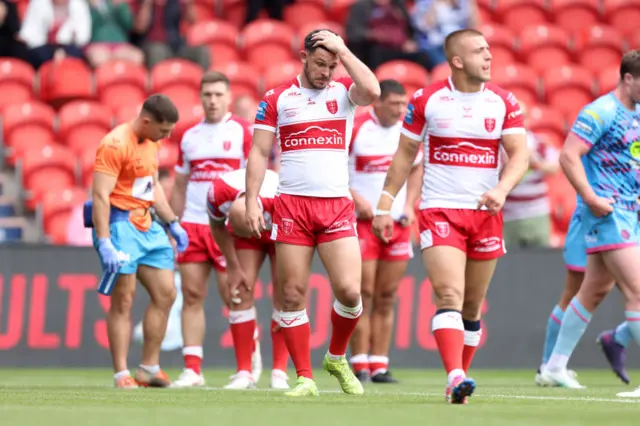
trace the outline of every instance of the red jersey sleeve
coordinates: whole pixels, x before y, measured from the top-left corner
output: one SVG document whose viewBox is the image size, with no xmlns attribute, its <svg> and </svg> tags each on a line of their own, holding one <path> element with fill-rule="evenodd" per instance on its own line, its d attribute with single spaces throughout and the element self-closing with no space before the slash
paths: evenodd
<svg viewBox="0 0 640 426">
<path fill-rule="evenodd" d="M 426 121 L 425 109 L 428 96 L 424 94 L 424 89 L 418 89 L 412 97 L 409 103 L 405 114 L 402 131 L 402 134 L 413 140 L 419 141 L 423 140 L 427 122 Z"/>
<path fill-rule="evenodd" d="M 253 133 L 253 125 L 250 123 L 243 123 L 243 147 L 244 159 L 247 160 L 251 149 Z"/>
<path fill-rule="evenodd" d="M 505 107 L 505 114 L 503 123 L 502 134 L 521 134 L 525 133 L 524 120 L 519 103 L 515 96 L 510 92 L 494 85 L 488 85 L 488 88 L 498 95 L 504 103 Z"/>
<path fill-rule="evenodd" d="M 223 223 L 226 219 L 226 214 L 220 210 L 219 206 L 220 200 L 216 200 L 216 184 L 220 187 L 221 180 L 218 178 L 213 180 L 211 184 L 207 193 L 207 211 L 211 219 L 215 222 L 219 223 Z M 218 194 L 218 198 L 220 198 L 220 194 Z"/>
<path fill-rule="evenodd" d="M 352 101 L 350 91 L 353 84 L 353 81 L 351 77 L 347 76 L 344 77 L 341 77 L 335 80 L 333 80 L 337 83 L 341 84 L 345 87 L 349 101 L 353 104 L 355 103 Z"/>
<path fill-rule="evenodd" d="M 281 90 L 272 89 L 265 94 L 263 100 L 259 103 L 253 128 L 270 131 L 274 133 L 276 132 L 277 122 L 277 99 Z"/>
<path fill-rule="evenodd" d="M 184 140 L 185 136 L 184 135 L 179 146 L 178 153 L 178 157 L 177 162 L 174 169 L 178 173 L 186 175 L 190 174 L 190 165 L 189 161 L 185 158 L 184 147 Z"/>
</svg>

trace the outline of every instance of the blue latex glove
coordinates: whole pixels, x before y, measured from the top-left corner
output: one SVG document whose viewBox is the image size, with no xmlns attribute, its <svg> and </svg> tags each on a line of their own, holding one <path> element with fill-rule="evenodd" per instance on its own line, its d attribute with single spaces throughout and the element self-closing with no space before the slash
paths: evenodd
<svg viewBox="0 0 640 426">
<path fill-rule="evenodd" d="M 189 242 L 188 236 L 186 231 L 182 227 L 178 221 L 175 221 L 169 224 L 169 230 L 172 236 L 176 242 L 176 246 L 178 253 L 183 253 L 187 249 Z"/>
<path fill-rule="evenodd" d="M 111 242 L 110 238 L 102 238 L 98 240 L 98 250 L 102 264 L 103 268 L 105 272 L 114 273 L 118 272 L 121 265 L 118 257 L 118 253 L 116 249 Z"/>
</svg>

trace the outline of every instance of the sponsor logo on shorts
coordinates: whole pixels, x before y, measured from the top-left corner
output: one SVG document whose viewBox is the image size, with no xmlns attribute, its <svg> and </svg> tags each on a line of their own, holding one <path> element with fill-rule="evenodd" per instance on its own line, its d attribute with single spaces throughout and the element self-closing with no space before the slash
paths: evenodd
<svg viewBox="0 0 640 426">
<path fill-rule="evenodd" d="M 346 120 L 328 120 L 319 122 L 309 122 L 284 125 L 280 127 L 280 144 L 283 152 L 309 149 L 338 150 L 346 150 Z"/>
<path fill-rule="evenodd" d="M 386 173 L 390 167 L 393 157 L 392 155 L 376 155 L 372 156 L 357 156 L 355 162 L 355 167 L 357 172 L 366 173 Z"/>
<path fill-rule="evenodd" d="M 489 140 L 477 139 L 467 140 L 459 138 L 444 138 L 431 136 L 429 142 L 430 147 L 429 152 L 429 163 L 451 166 L 494 169 L 497 167 L 498 151 L 499 145 L 498 140 Z"/>
<path fill-rule="evenodd" d="M 199 182 L 209 182 L 222 174 L 239 169 L 241 165 L 241 160 L 238 158 L 220 158 L 216 159 L 196 160 L 191 161 L 191 168 L 190 181 Z"/>
<path fill-rule="evenodd" d="M 352 229 L 352 225 L 350 220 L 342 220 L 340 221 L 335 221 L 330 227 L 325 230 L 325 233 L 333 233 L 343 231 L 348 231 Z"/>
<path fill-rule="evenodd" d="M 621 232 L 621 237 L 625 240 L 629 240 L 630 236 L 631 236 L 629 231 L 627 229 L 623 229 Z"/>
<path fill-rule="evenodd" d="M 294 225 L 294 221 L 292 219 L 284 218 L 283 217 L 282 224 L 282 229 L 285 235 L 290 235 L 293 230 Z"/>
<path fill-rule="evenodd" d="M 437 221 L 439 222 L 435 222 L 435 230 L 438 236 L 442 238 L 447 238 L 450 234 L 450 226 L 448 222 L 443 222 Z"/>
<path fill-rule="evenodd" d="M 503 243 L 502 238 L 496 237 L 487 237 L 489 238 L 484 238 L 474 242 L 473 251 L 478 252 L 492 252 L 498 250 L 503 249 Z"/>
<path fill-rule="evenodd" d="M 399 243 L 396 243 L 392 245 L 389 251 L 389 255 L 392 256 L 407 256 L 412 254 L 412 247 L 410 242 L 403 242 Z"/>
</svg>

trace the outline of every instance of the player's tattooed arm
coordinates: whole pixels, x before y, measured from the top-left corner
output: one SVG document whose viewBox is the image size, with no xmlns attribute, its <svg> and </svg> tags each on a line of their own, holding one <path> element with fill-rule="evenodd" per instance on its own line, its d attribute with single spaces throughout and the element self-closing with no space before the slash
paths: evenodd
<svg viewBox="0 0 640 426">
<path fill-rule="evenodd" d="M 383 188 L 383 196 L 379 199 L 377 210 L 387 211 L 391 209 L 393 202 L 393 197 L 395 197 L 407 180 L 412 170 L 420 146 L 420 142 L 412 139 L 402 134 L 400 140 L 397 151 L 394 155 L 389 169 L 386 176 Z"/>
<path fill-rule="evenodd" d="M 507 194 L 519 183 L 529 169 L 529 163 L 530 153 L 527 144 L 526 133 L 519 133 L 515 134 L 504 134 L 502 137 L 502 144 L 507 155 L 508 159 L 506 164 L 502 172 L 498 186 Z"/>
<path fill-rule="evenodd" d="M 110 220 L 110 196 L 116 185 L 117 181 L 117 177 L 103 172 L 94 172 L 92 191 L 92 197 L 93 205 L 92 218 L 98 239 L 106 238 L 110 238 L 110 228 L 109 224 Z"/>
<path fill-rule="evenodd" d="M 184 212 L 185 207 L 186 203 L 186 196 L 187 186 L 189 179 L 189 175 L 177 172 L 176 171 L 175 178 L 173 188 L 172 188 L 170 197 L 169 204 L 171 208 L 176 215 L 181 218 Z"/>
<path fill-rule="evenodd" d="M 164 222 L 169 223 L 175 220 L 177 216 L 167 201 L 166 196 L 159 182 L 158 172 L 156 172 L 153 177 L 154 189 L 154 202 L 153 206 L 159 218 Z"/>
</svg>

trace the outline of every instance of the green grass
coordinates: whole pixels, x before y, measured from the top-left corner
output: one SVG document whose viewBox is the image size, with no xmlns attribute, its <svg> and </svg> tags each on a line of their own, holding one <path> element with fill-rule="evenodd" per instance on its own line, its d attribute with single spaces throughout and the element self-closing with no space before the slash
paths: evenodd
<svg viewBox="0 0 640 426">
<path fill-rule="evenodd" d="M 72 422 L 85 426 L 127 425 L 216 426 L 317 426 L 338 426 L 477 425 L 481 426 L 520 425 L 604 426 L 608 422 L 616 426 L 637 425 L 640 418 L 640 400 L 626 400 L 615 397 L 617 392 L 634 389 L 619 382 L 609 370 L 579 371 L 581 381 L 588 389 L 574 390 L 539 388 L 534 385 L 532 371 L 478 370 L 473 375 L 479 386 L 467 406 L 452 406 L 444 402 L 444 373 L 434 370 L 397 370 L 393 373 L 402 382 L 397 385 L 367 385 L 363 397 L 348 396 L 340 393 L 337 382 L 323 371 L 316 371 L 316 379 L 322 394 L 318 398 L 289 399 L 274 391 L 268 391 L 268 370 L 264 373 L 258 391 L 220 391 L 231 371 L 209 370 L 205 372 L 208 389 L 156 389 L 118 390 L 113 388 L 111 371 L 105 370 L 52 370 L 0 369 L 0 426 L 73 426 Z M 172 378 L 178 377 L 179 371 L 168 371 Z M 640 378 L 640 371 L 630 371 L 634 378 Z"/>
</svg>

